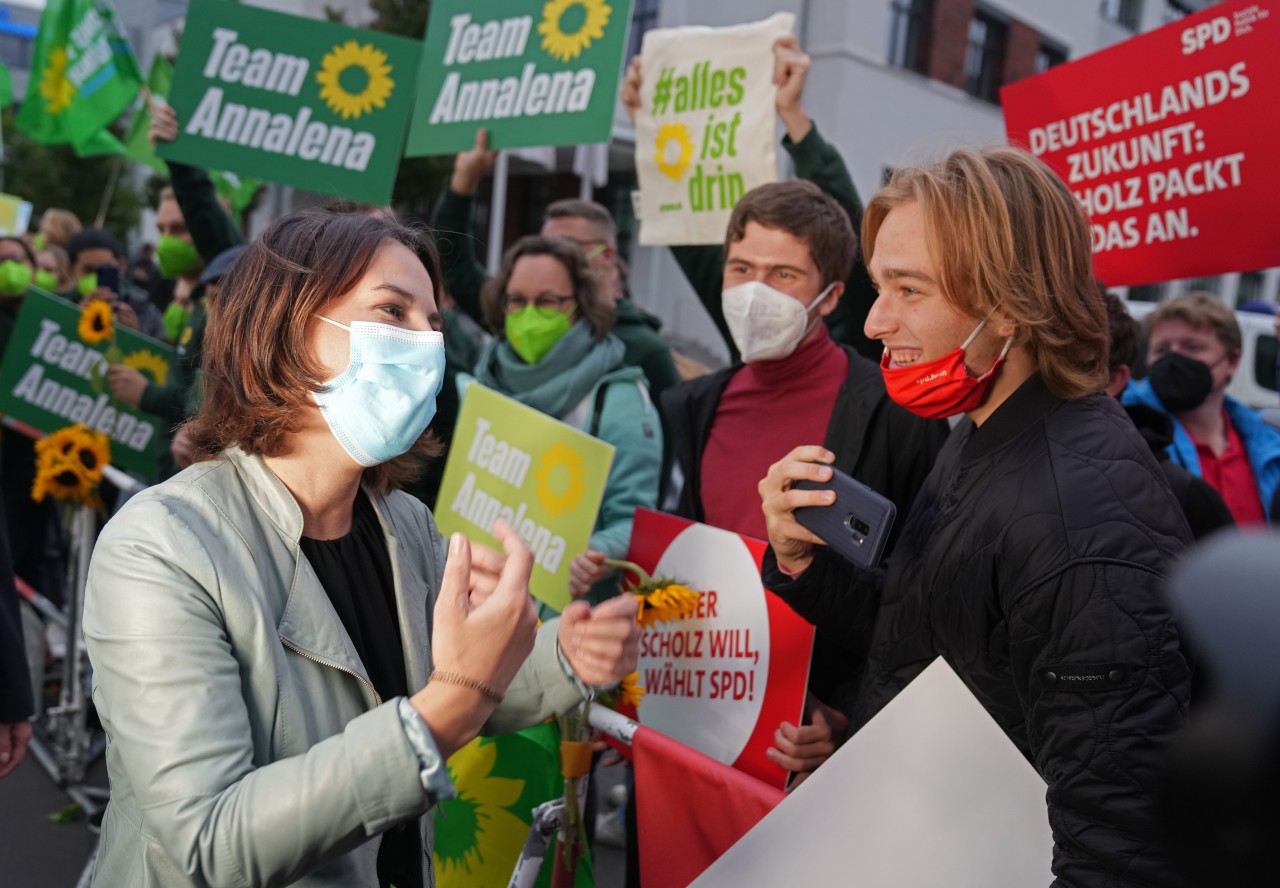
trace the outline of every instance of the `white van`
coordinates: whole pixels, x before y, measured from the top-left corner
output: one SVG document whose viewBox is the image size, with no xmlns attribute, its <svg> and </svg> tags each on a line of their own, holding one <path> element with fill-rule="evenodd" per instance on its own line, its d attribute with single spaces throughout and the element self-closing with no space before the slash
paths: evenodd
<svg viewBox="0 0 1280 888">
<path fill-rule="evenodd" d="M 1280 346 L 1276 335 L 1273 316 L 1259 313 L 1235 311 L 1235 315 L 1242 331 L 1242 352 L 1239 368 L 1228 389 L 1230 395 L 1248 405 L 1263 410 L 1265 418 L 1274 425 L 1280 426 L 1280 386 L 1277 379 L 1277 362 Z M 1158 303 L 1126 301 L 1125 305 L 1132 316 L 1139 321 L 1156 307 Z M 1135 375 L 1145 375 L 1145 365 L 1140 372 L 1135 367 Z M 1145 342 L 1140 353 L 1145 357 Z"/>
</svg>

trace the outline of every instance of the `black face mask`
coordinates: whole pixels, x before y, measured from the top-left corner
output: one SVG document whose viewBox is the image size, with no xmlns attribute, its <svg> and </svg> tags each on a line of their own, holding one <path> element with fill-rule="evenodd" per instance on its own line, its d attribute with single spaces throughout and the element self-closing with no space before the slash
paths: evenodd
<svg viewBox="0 0 1280 888">
<path fill-rule="evenodd" d="M 1210 367 L 1202 362 L 1175 352 L 1169 352 L 1150 366 L 1149 375 L 1151 387 L 1165 408 L 1174 413 L 1191 410 L 1201 405 L 1208 396 L 1213 386 L 1213 379 Z"/>
</svg>

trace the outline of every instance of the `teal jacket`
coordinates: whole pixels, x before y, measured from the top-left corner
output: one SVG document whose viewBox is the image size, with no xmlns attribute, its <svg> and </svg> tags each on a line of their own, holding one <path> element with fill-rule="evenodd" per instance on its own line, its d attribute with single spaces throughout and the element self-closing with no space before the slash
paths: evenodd
<svg viewBox="0 0 1280 888">
<path fill-rule="evenodd" d="M 863 211 L 862 202 L 843 159 L 834 146 L 824 140 L 815 124 L 798 144 L 785 137 L 781 143 L 793 160 L 797 177 L 815 183 L 849 214 L 856 240 L 860 233 Z M 878 342 L 867 338 L 863 332 L 864 323 L 876 296 L 863 262 L 858 254 L 838 306 L 825 319 L 835 340 L 851 346 L 865 357 L 878 361 L 884 347 Z M 721 301 L 725 255 L 723 246 L 679 246 L 671 248 L 673 255 L 721 334 L 734 361 L 738 360 L 738 353 L 725 321 Z"/>
</svg>

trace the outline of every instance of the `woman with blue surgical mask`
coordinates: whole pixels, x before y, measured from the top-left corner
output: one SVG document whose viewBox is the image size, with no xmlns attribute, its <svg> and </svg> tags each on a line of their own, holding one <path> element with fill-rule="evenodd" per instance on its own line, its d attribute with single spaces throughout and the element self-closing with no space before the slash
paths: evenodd
<svg viewBox="0 0 1280 888">
<path fill-rule="evenodd" d="M 650 399 L 642 369 L 624 364 L 624 344 L 610 333 L 618 318 L 614 300 L 601 290 L 602 281 L 593 274 L 579 244 L 565 238 L 530 236 L 521 239 L 505 254 L 499 274 L 488 282 L 481 298 L 486 321 L 498 334 L 482 353 L 475 372 L 478 382 L 613 445 L 615 450 L 597 522 L 586 550 L 570 562 L 570 596 L 598 601 L 619 592 L 619 577 L 604 566 L 604 559 L 622 559 L 627 551 L 635 507 L 656 507 L 662 456 L 662 431 L 656 407 Z"/>
<path fill-rule="evenodd" d="M 186 426 L 200 459 L 179 475 L 134 497 L 107 526 L 96 546 L 86 591 L 84 630 L 95 673 L 95 705 L 110 738 L 106 764 L 113 789 L 93 884 L 254 884 L 420 886 L 431 884 L 432 806 L 454 793 L 444 760 L 478 734 L 516 730 L 578 705 L 593 687 L 611 685 L 636 666 L 635 603 L 575 606 L 540 627 L 528 588 L 533 555 L 512 529 L 500 522 L 493 530 L 504 552 L 472 544 L 460 533 L 445 541 L 423 504 L 397 489 L 437 447 L 427 433 L 443 375 L 444 355 L 437 304 L 440 267 L 434 248 L 422 235 L 382 218 L 309 211 L 279 218 L 240 256 L 223 279 L 204 351 L 202 411 Z"/>
</svg>

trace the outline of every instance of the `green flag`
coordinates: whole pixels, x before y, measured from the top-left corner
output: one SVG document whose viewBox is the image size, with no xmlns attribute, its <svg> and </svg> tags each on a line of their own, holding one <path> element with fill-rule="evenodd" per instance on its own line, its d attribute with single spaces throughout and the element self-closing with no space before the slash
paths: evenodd
<svg viewBox="0 0 1280 888">
<path fill-rule="evenodd" d="M 453 754 L 447 765 L 457 796 L 440 802 L 436 809 L 434 861 L 437 888 L 506 888 L 530 831 L 534 807 L 564 794 L 564 781 L 560 773 L 559 728 L 552 722 L 491 738 L 478 738 Z M 584 853 L 576 873 L 575 888 L 589 888 L 595 883 L 590 853 Z M 554 844 L 545 856 L 536 886 L 548 888 L 552 869 Z"/>
<path fill-rule="evenodd" d="M 13 94 L 11 74 L 7 66 L 2 62 L 0 62 L 0 108 L 7 108 L 11 105 L 13 98 Z"/>
<path fill-rule="evenodd" d="M 243 212 L 250 203 L 261 186 L 261 180 L 255 178 L 239 175 L 232 172 L 211 170 L 209 173 L 219 196 L 230 203 L 233 216 L 238 224 L 241 220 Z"/>
<path fill-rule="evenodd" d="M 161 175 L 169 176 L 167 164 L 155 153 L 155 147 L 148 138 L 152 117 L 149 103 L 144 101 L 135 115 L 125 137 L 125 154 L 132 160 L 151 168 Z M 173 79 L 173 65 L 164 57 L 156 54 L 147 79 L 147 87 L 152 96 L 167 100 Z"/>
<path fill-rule="evenodd" d="M 107 0 L 48 0 L 42 15 L 35 46 L 28 89 L 18 119 L 18 126 L 36 141 L 45 144 L 71 144 L 92 153 L 104 153 L 100 134 L 133 102 L 142 81 L 140 70 L 118 19 Z"/>
<path fill-rule="evenodd" d="M 154 170 L 161 175 L 169 176 L 168 164 L 155 152 L 155 147 L 148 139 L 152 117 L 149 103 L 144 102 L 132 120 L 125 138 L 124 152 L 129 158 Z M 255 178 L 239 176 L 233 173 L 210 170 L 210 176 L 214 182 L 218 195 L 231 205 L 232 214 L 239 225 L 244 210 L 250 203 L 261 185 L 261 181 Z M 172 85 L 174 70 L 172 65 L 165 57 L 157 55 L 153 61 L 147 78 L 147 87 L 153 97 L 167 100 Z"/>
</svg>

